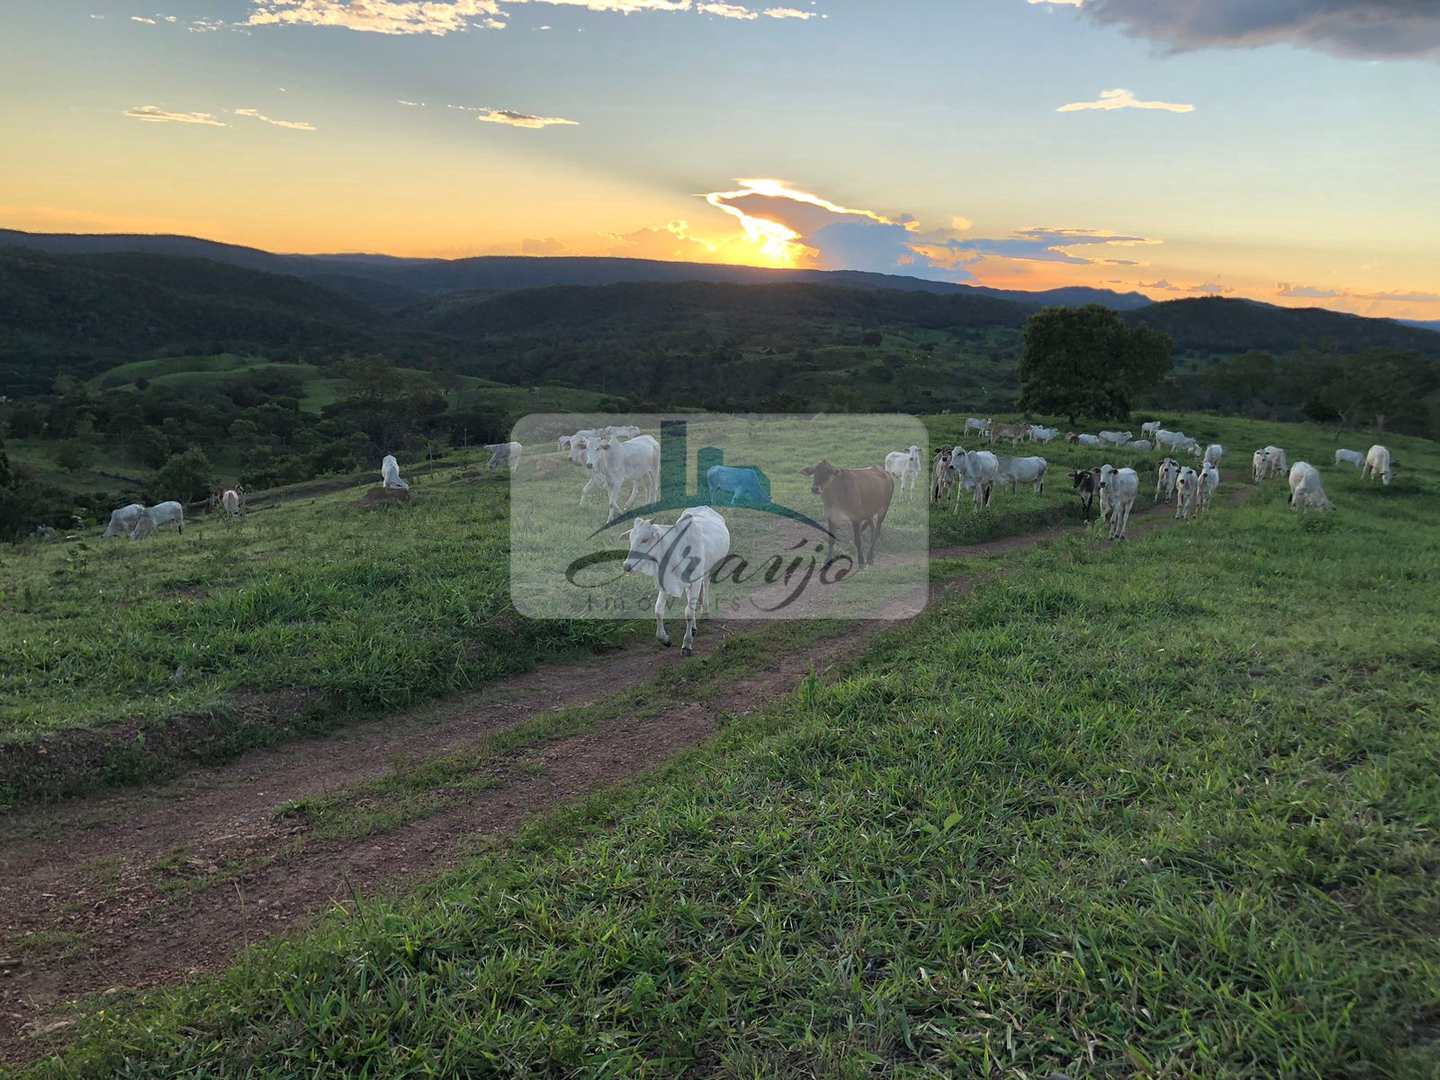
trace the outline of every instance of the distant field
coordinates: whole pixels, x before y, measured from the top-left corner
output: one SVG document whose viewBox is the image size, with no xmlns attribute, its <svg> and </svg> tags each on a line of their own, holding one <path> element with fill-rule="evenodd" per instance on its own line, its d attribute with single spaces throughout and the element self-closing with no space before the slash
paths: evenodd
<svg viewBox="0 0 1440 1080">
<path fill-rule="evenodd" d="M 1440 999 L 1440 726 L 1440 446 L 1391 438 L 1401 469 L 1389 489 L 1328 465 L 1335 440 L 1315 428 L 1166 416 L 1231 448 L 1230 475 L 1245 469 L 1253 445 L 1274 441 L 1321 466 L 1336 513 L 1289 513 L 1280 482 L 1187 524 L 1114 547 L 1076 530 L 1049 547 L 1009 557 L 993 580 L 892 632 L 838 680 L 808 679 L 794 696 L 732 720 L 714 740 L 653 776 L 544 819 L 411 896 L 372 897 L 314 929 L 248 955 L 224 975 L 85 1014 L 71 1055 L 36 1075 L 490 1075 L 961 1076 L 1434 1077 L 1440 1066 L 1434 1007 Z M 257 583 L 202 602 L 240 617 L 267 604 L 286 611 L 291 645 L 328 634 L 338 575 L 400 609 L 392 627 L 371 626 L 377 644 L 422 627 L 407 616 L 395 551 L 447 572 L 407 578 L 445 605 L 474 591 L 475 563 L 448 554 L 453 540 L 345 534 L 352 521 L 333 503 L 339 561 L 298 594 Z M 217 576 L 261 544 L 205 539 Z M 473 520 L 504 509 L 479 494 Z M 35 557 L 48 581 L 64 555 Z"/>
</svg>

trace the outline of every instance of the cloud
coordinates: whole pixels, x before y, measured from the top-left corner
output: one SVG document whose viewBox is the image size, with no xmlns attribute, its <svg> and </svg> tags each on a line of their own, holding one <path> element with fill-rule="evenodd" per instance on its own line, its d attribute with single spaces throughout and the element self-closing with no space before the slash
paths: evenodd
<svg viewBox="0 0 1440 1080">
<path fill-rule="evenodd" d="M 554 256 L 562 254 L 567 250 L 563 243 L 553 237 L 541 238 L 527 238 L 522 241 L 521 250 L 523 255 L 538 256 Z"/>
<path fill-rule="evenodd" d="M 1113 25 L 1134 36 L 1150 39 L 1177 52 L 1209 48 L 1251 48 L 1285 43 L 1339 56 L 1371 59 L 1440 58 L 1440 5 L 1430 0 L 1088 0 L 1082 4 L 1066 0 L 1042 0 L 1078 7 L 1084 17 L 1103 25 Z"/>
<path fill-rule="evenodd" d="M 1134 287 L 1145 290 L 1202 295 L 1221 295 L 1233 293 L 1233 289 L 1216 282 L 1208 282 L 1192 285 L 1177 285 L 1163 278 L 1153 282 L 1137 282 Z M 1120 281 L 1111 281 L 1110 284 L 1125 284 Z"/>
<path fill-rule="evenodd" d="M 255 119 L 274 126 L 287 129 L 312 132 L 317 130 L 314 125 L 308 122 L 283 120 L 269 117 L 252 108 L 240 108 L 233 110 L 234 115 Z"/>
<path fill-rule="evenodd" d="M 541 129 L 552 126 L 578 126 L 578 121 L 557 117 L 549 117 L 526 114 L 507 109 L 481 108 L 477 111 L 477 119 L 483 122 L 499 124 L 526 129 Z"/>
<path fill-rule="evenodd" d="M 126 109 L 123 115 L 130 118 L 149 122 L 170 123 L 223 127 L 228 126 L 211 114 L 199 112 L 171 112 L 152 105 L 145 105 Z"/>
<path fill-rule="evenodd" d="M 945 243 L 953 251 L 974 253 L 979 255 L 1031 261 L 1065 263 L 1075 265 L 1135 265 L 1133 260 L 1111 259 L 1102 254 L 1092 257 L 1076 255 L 1072 248 L 1106 248 L 1154 245 L 1161 241 L 1137 236 L 1118 234 L 1103 230 L 1079 228 L 1033 227 L 1017 231 L 1007 238 L 950 240 Z"/>
<path fill-rule="evenodd" d="M 1123 109 L 1153 110 L 1180 113 L 1188 113 L 1196 110 L 1193 104 L 1182 104 L 1157 101 L 1139 101 L 1129 89 L 1102 89 L 1098 100 L 1092 101 L 1069 103 L 1060 107 L 1056 111 L 1064 113 L 1091 110 L 1109 111 Z"/>
<path fill-rule="evenodd" d="M 1287 298 L 1324 299 L 1335 299 L 1345 294 L 1338 290 L 1318 288 L 1287 283 L 1279 283 L 1276 287 L 1277 295 Z"/>
<path fill-rule="evenodd" d="M 418 102 L 401 99 L 397 99 L 397 103 L 403 106 L 415 108 L 422 108 L 426 106 L 426 103 L 422 102 Z"/>
<path fill-rule="evenodd" d="M 1389 303 L 1414 303 L 1427 304 L 1440 303 L 1440 294 L 1428 292 L 1408 292 L 1390 291 L 1375 293 L 1349 293 L 1345 294 L 1357 299 Z"/>
<path fill-rule="evenodd" d="M 422 34 L 439 36 L 478 28 L 505 29 L 511 8 L 527 4 L 577 8 L 592 12 L 629 15 L 647 12 L 691 12 L 741 21 L 756 21 L 762 14 L 773 19 L 809 20 L 817 17 L 816 13 L 788 7 L 771 8 L 761 12 L 724 0 L 250 0 L 252 7 L 247 20 L 248 25 L 296 25 L 345 28 L 356 31 L 395 35 Z"/>
<path fill-rule="evenodd" d="M 130 21 L 148 25 L 157 25 L 157 20 L 152 18 L 140 16 L 130 16 Z"/>
<path fill-rule="evenodd" d="M 662 227 L 646 227 L 624 234 L 610 234 L 610 239 L 618 243 L 609 251 L 612 256 L 673 261 L 716 261 L 717 245 L 691 235 L 689 223 L 683 220 L 675 220 Z"/>
</svg>

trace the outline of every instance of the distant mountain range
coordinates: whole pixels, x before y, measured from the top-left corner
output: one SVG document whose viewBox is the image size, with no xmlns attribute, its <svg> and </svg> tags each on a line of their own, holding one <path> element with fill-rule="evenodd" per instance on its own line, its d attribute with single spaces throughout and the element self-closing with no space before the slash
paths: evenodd
<svg viewBox="0 0 1440 1080">
<path fill-rule="evenodd" d="M 1440 320 L 1425 321 L 1421 320 L 1417 320 L 1397 319 L 1396 322 L 1409 327 L 1428 330 L 1436 332 L 1440 332 Z"/>
<path fill-rule="evenodd" d="M 400 308 L 428 296 L 457 292 L 493 292 L 561 285 L 697 282 L 741 284 L 793 283 L 981 296 L 1035 306 L 1074 306 L 1097 303 L 1118 311 L 1135 310 L 1152 304 L 1142 293 L 1075 287 L 1032 292 L 942 282 L 907 276 L 851 271 L 798 270 L 607 257 L 553 257 L 485 256 L 448 260 L 398 257 L 363 253 L 306 255 L 282 254 L 185 236 L 117 234 L 42 234 L 0 229 L 0 247 L 20 247 L 58 255 L 138 253 L 201 258 L 253 270 L 297 276 L 352 295 L 369 304 Z"/>
</svg>

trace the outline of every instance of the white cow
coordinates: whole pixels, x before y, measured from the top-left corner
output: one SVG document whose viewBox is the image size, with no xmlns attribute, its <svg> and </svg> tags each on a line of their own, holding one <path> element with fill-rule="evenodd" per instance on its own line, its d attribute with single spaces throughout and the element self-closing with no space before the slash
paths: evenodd
<svg viewBox="0 0 1440 1080">
<path fill-rule="evenodd" d="M 658 499 L 660 487 L 660 448 L 656 439 L 648 434 L 628 441 L 604 439 L 597 446 L 593 467 L 595 473 L 603 478 L 609 494 L 609 513 L 612 518 L 633 504 L 644 487 L 650 500 Z M 631 496 L 622 509 L 618 500 L 625 481 L 632 482 Z"/>
<path fill-rule="evenodd" d="M 1363 471 L 1366 461 L 1366 455 L 1358 451 L 1349 449 L 1336 449 L 1334 459 L 1335 465 L 1349 464 Z"/>
<path fill-rule="evenodd" d="M 241 493 L 235 489 L 225 489 L 222 493 L 220 499 L 220 505 L 227 515 L 232 519 L 240 517 L 243 506 L 243 498 Z"/>
<path fill-rule="evenodd" d="M 639 436 L 641 432 L 639 427 L 632 425 L 625 425 L 613 426 L 604 427 L 603 433 L 612 437 L 631 439 Z"/>
<path fill-rule="evenodd" d="M 1163 501 L 1168 502 L 1175 496 L 1177 483 L 1180 471 L 1180 465 L 1175 459 L 1167 457 L 1162 460 L 1159 467 L 1154 497 L 1155 502 Z"/>
<path fill-rule="evenodd" d="M 142 503 L 132 503 L 112 511 L 108 524 L 102 535 L 103 540 L 132 532 L 140 516 L 146 510 Z"/>
<path fill-rule="evenodd" d="M 491 456 L 486 468 L 493 471 L 501 465 L 508 465 L 512 472 L 518 470 L 522 455 L 523 447 L 521 443 L 512 441 L 498 444 L 487 444 L 483 448 L 490 452 Z"/>
<path fill-rule="evenodd" d="M 1019 483 L 1028 483 L 1033 485 L 1033 489 L 1036 494 L 1043 494 L 1047 467 L 1046 459 L 1038 456 L 1016 458 L 998 457 L 997 479 L 1008 481 L 1012 494 L 1016 493 Z"/>
<path fill-rule="evenodd" d="M 1190 519 L 1198 509 L 1200 493 L 1200 477 L 1191 466 L 1182 466 L 1179 471 L 1176 484 L 1177 502 L 1176 519 Z"/>
<path fill-rule="evenodd" d="M 967 434 L 973 431 L 983 434 L 988 434 L 991 426 L 991 419 L 981 419 L 970 417 L 965 421 L 964 432 Z"/>
<path fill-rule="evenodd" d="M 148 508 L 144 508 L 138 516 L 130 535 L 132 541 L 143 539 L 160 527 L 172 523 L 177 526 L 177 531 L 183 534 L 184 510 L 182 503 L 175 501 L 167 501 Z"/>
<path fill-rule="evenodd" d="M 1367 453 L 1362 471 L 1362 477 L 1368 479 L 1379 478 L 1386 487 L 1390 484 L 1393 476 L 1391 454 L 1387 447 L 1377 444 L 1371 447 Z"/>
<path fill-rule="evenodd" d="M 1209 444 L 1205 450 L 1203 456 L 1203 463 L 1207 465 L 1212 464 L 1218 466 L 1222 459 L 1224 454 L 1224 447 L 1220 444 Z"/>
<path fill-rule="evenodd" d="M 1280 476 L 1285 475 L 1289 472 L 1288 457 L 1285 449 L 1272 445 L 1267 445 L 1264 449 L 1266 456 L 1266 476 Z"/>
<path fill-rule="evenodd" d="M 1098 437 L 1101 441 L 1107 444 L 1115 446 L 1121 446 L 1133 439 L 1133 432 L 1100 431 Z"/>
<path fill-rule="evenodd" d="M 711 507 L 693 507 L 684 511 L 673 525 L 659 525 L 638 517 L 626 535 L 629 539 L 629 552 L 623 566 L 626 572 L 639 572 L 657 578 L 658 592 L 655 607 L 658 640 L 667 646 L 672 643 L 664 623 L 669 597 L 685 596 L 686 602 L 686 631 L 682 645 L 683 655 L 692 656 L 697 614 L 704 606 L 709 592 L 709 575 L 729 555 L 731 539 L 724 519 Z"/>
<path fill-rule="evenodd" d="M 1109 523 L 1111 539 L 1122 540 L 1126 538 L 1128 524 L 1139 489 L 1138 473 L 1132 468 L 1115 469 L 1107 464 L 1101 467 L 1100 489 L 1101 517 Z"/>
<path fill-rule="evenodd" d="M 1211 507 L 1215 493 L 1220 485 L 1220 473 L 1215 463 L 1207 460 L 1204 464 L 1200 473 L 1199 495 L 1200 509 L 1207 509 Z"/>
<path fill-rule="evenodd" d="M 1096 435 L 1088 434 L 1079 434 L 1075 440 L 1078 445 L 1089 447 L 1100 447 L 1104 445 L 1102 439 Z"/>
<path fill-rule="evenodd" d="M 569 447 L 570 463 L 580 466 L 587 466 L 587 452 L 593 445 L 598 446 L 600 433 L 593 429 L 581 429 L 570 436 Z"/>
<path fill-rule="evenodd" d="M 973 491 L 973 506 L 976 511 L 989 506 L 993 492 L 993 487 L 998 474 L 999 463 L 995 454 L 989 451 L 961 451 L 953 453 L 950 467 L 952 478 L 958 481 L 955 494 L 957 510 L 961 486 Z"/>
<path fill-rule="evenodd" d="M 1151 421 L 1142 423 L 1141 428 L 1141 432 L 1142 436 L 1152 436 L 1162 428 L 1162 422 L 1158 421 Z"/>
<path fill-rule="evenodd" d="M 1165 448 L 1172 453 L 1191 449 L 1197 445 L 1195 440 L 1187 435 L 1182 431 L 1171 431 L 1160 429 L 1154 433 L 1154 440 L 1157 446 Z"/>
<path fill-rule="evenodd" d="M 386 455 L 382 461 L 381 472 L 383 487 L 387 489 L 400 490 L 408 490 L 409 486 L 407 482 L 401 479 L 397 459 L 392 455 Z"/>
<path fill-rule="evenodd" d="M 1252 471 L 1254 482 L 1259 483 L 1266 479 L 1268 472 L 1268 458 L 1264 449 L 1257 449 L 1252 456 Z"/>
<path fill-rule="evenodd" d="M 904 493 L 908 488 L 913 491 L 917 486 L 922 464 L 920 446 L 912 445 L 908 451 L 889 452 L 886 456 L 884 466 L 886 472 L 896 479 L 896 491 Z"/>
<path fill-rule="evenodd" d="M 952 480 L 950 466 L 953 453 L 952 448 L 943 448 L 934 455 L 932 463 L 931 488 L 931 502 L 942 502 L 948 492 Z"/>
<path fill-rule="evenodd" d="M 1333 505 L 1326 497 L 1319 471 L 1307 462 L 1297 461 L 1289 471 L 1288 480 L 1290 491 L 1289 506 L 1291 510 L 1321 509 L 1326 510 L 1333 509 Z"/>
<path fill-rule="evenodd" d="M 1059 436 L 1058 428 L 1047 427 L 1040 425 L 1030 425 L 1030 437 L 1034 441 L 1042 443 L 1049 443 Z"/>
</svg>

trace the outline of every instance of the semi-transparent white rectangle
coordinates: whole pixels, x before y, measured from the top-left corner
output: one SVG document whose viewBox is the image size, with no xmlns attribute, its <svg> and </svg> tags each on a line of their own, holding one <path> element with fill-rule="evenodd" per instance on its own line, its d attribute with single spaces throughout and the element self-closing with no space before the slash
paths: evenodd
<svg viewBox="0 0 1440 1080">
<path fill-rule="evenodd" d="M 516 610 L 532 618 L 641 618 L 653 616 L 660 581 L 685 584 L 703 578 L 707 609 L 717 617 L 740 619 L 902 619 L 920 613 L 928 599 L 928 490 L 930 455 L 925 428 L 916 418 L 902 415 L 532 414 L 516 424 L 511 439 L 525 448 L 511 486 L 511 591 Z M 689 510 L 712 508 L 724 528 L 681 521 Z M 860 518 L 866 565 L 858 558 L 851 516 Z M 722 558 L 714 537 L 726 533 Z"/>
</svg>

